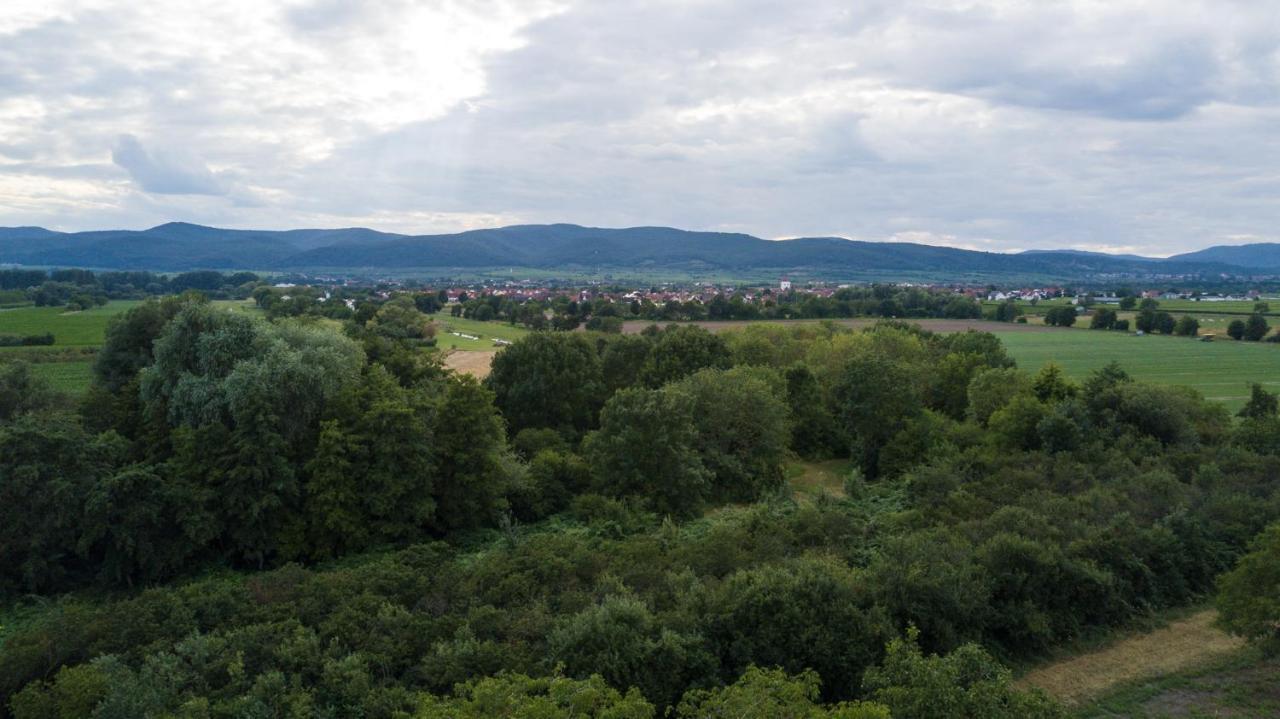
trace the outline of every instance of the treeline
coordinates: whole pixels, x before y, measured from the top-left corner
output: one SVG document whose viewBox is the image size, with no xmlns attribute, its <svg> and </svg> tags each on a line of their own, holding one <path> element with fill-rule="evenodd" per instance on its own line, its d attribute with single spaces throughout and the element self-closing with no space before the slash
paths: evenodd
<svg viewBox="0 0 1280 719">
<path fill-rule="evenodd" d="M 169 276 L 145 271 L 112 271 L 98 272 L 82 269 L 56 269 L 52 270 L 2 269 L 0 273 L 0 304 L 31 302 L 38 306 L 67 306 L 73 309 L 85 309 L 104 304 L 111 299 L 138 299 L 195 290 L 215 299 L 243 298 L 261 278 L 250 271 L 226 274 L 214 271 L 192 271 Z"/>
<path fill-rule="evenodd" d="M 7 596 L 78 594 L 34 603 L 0 646 L 0 691 L 12 716 L 478 716 L 574 710 L 592 716 L 714 716 L 739 708 L 742 716 L 1051 717 L 1062 711 L 1042 696 L 1015 691 L 998 661 L 1034 657 L 1065 641 L 1202 597 L 1262 528 L 1280 517 L 1280 495 L 1273 478 L 1280 434 L 1275 397 L 1259 388 L 1238 422 L 1190 390 L 1138 384 L 1113 365 L 1076 385 L 1051 366 L 1032 374 L 1017 369 L 994 335 L 972 332 L 939 335 L 891 321 L 857 333 L 825 322 L 792 327 L 761 325 L 717 335 L 694 326 L 652 327 L 640 335 L 536 332 L 500 352 L 485 383 L 443 370 L 420 346 L 430 326 L 413 297 L 404 295 L 336 324 L 289 317 L 270 322 L 186 296 L 144 303 L 114 321 L 95 367 L 95 385 L 77 413 L 68 411 L 18 368 L 0 377 L 0 584 Z M 802 501 L 785 490 L 788 459 L 850 458 L 855 466 L 841 491 Z"/>
<path fill-rule="evenodd" d="M 519 301 L 510 297 L 485 293 L 470 295 L 464 292 L 450 309 L 453 315 L 483 321 L 497 320 L 523 324 L 533 329 L 571 330 L 580 327 L 607 332 L 619 331 L 623 320 L 644 320 L 656 322 L 780 319 L 832 319 L 857 317 L 973 319 L 983 317 L 981 304 L 973 298 L 947 291 L 908 286 L 878 284 L 837 289 L 831 296 L 792 291 L 776 293 L 768 289 L 755 298 L 742 293 L 719 293 L 706 301 L 700 299 L 653 301 L 647 297 L 621 301 L 606 297 L 581 299 L 561 295 L 550 300 Z"/>
</svg>

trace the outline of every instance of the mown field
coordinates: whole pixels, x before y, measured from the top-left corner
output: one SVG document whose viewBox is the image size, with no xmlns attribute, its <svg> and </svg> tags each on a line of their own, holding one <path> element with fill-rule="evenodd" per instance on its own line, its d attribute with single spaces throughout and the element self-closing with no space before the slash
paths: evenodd
<svg viewBox="0 0 1280 719">
<path fill-rule="evenodd" d="M 0 362 L 15 359 L 22 359 L 31 362 L 34 373 L 47 379 L 57 390 L 79 395 L 88 389 L 92 375 L 92 351 L 104 343 L 106 328 L 111 318 L 139 304 L 137 300 L 113 300 L 102 306 L 87 310 L 70 312 L 61 307 L 43 307 L 27 306 L 0 310 L 0 334 L 34 335 L 52 333 L 55 339 L 53 346 L 0 347 Z M 256 311 L 251 302 L 222 300 L 214 303 L 223 306 Z"/>
<path fill-rule="evenodd" d="M 1222 402 L 1234 410 L 1242 406 L 1249 393 L 1249 382 L 1259 382 L 1274 392 L 1280 385 L 1280 346 L 1270 343 L 1237 342 L 1226 339 L 1210 342 L 1202 342 L 1186 338 L 1159 336 L 1137 336 L 1127 333 L 1072 329 L 1037 332 L 997 332 L 998 336 L 1021 367 L 1033 371 L 1049 362 L 1057 363 L 1072 377 L 1081 378 L 1115 360 L 1136 379 L 1157 383 L 1192 386 L 1208 398 Z"/>
<path fill-rule="evenodd" d="M 110 318 L 138 304 L 131 300 L 114 300 L 101 307 L 69 313 L 62 307 L 36 307 L 32 306 L 0 310 L 0 334 L 34 335 L 49 332 L 55 336 L 55 346 L 97 346 L 102 344 L 107 324 Z M 25 348 L 6 348 L 12 351 L 21 351 Z"/>
<path fill-rule="evenodd" d="M 441 350 L 477 351 L 476 350 L 490 351 L 496 349 L 495 339 L 513 341 L 529 333 L 528 329 L 503 322 L 485 322 L 453 317 L 447 312 L 440 312 L 430 316 L 438 324 L 437 345 Z"/>
</svg>

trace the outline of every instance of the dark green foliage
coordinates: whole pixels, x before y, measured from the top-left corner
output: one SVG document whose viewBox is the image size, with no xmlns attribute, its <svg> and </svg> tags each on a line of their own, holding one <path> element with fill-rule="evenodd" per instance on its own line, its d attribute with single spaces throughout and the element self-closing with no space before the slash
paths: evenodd
<svg viewBox="0 0 1280 719">
<path fill-rule="evenodd" d="M 16 617 L 0 643 L 0 715 L 35 716 L 614 716 L 701 715 L 842 717 L 929 716 L 1060 716 L 1058 709 L 1039 696 L 1015 692 L 993 655 L 1023 662 L 1079 637 L 1198 600 L 1280 511 L 1273 466 L 1280 447 L 1274 397 L 1259 388 L 1239 422 L 1189 390 L 1140 384 L 1112 364 L 1077 385 L 1051 366 L 1032 377 L 1016 370 L 994 337 L 981 333 L 935 334 L 895 322 L 857 333 L 819 322 L 716 336 L 698 330 L 666 346 L 687 342 L 702 359 L 684 366 L 649 354 L 680 331 L 654 329 L 637 338 L 581 333 L 523 345 L 559 379 L 548 383 L 512 363 L 502 386 L 532 421 L 508 443 L 495 387 L 441 372 L 413 337 L 386 336 L 350 320 L 345 337 L 304 318 L 265 322 L 190 303 L 158 330 L 152 354 L 137 371 L 102 377 L 81 419 L 39 401 L 0 420 L 0 583 Z M 826 466 L 850 477 L 842 499 L 815 490 L 794 498 L 780 480 L 787 455 L 798 450 L 841 459 Z M 873 301 L 905 311 L 932 312 L 931 293 L 858 288 L 835 302 Z M 1231 611 L 1240 617 L 1271 589 L 1254 579 L 1238 581 Z M 652 359 L 676 377 L 658 387 L 636 387 Z M 572 316 L 616 317 L 615 309 L 582 302 Z M 585 376 L 597 389 L 564 399 Z M 743 312 L 727 297 L 719 311 Z"/>
<path fill-rule="evenodd" d="M 609 495 L 640 497 L 656 512 L 691 517 L 700 510 L 712 493 L 712 475 L 705 466 L 698 452 L 699 436 L 690 399 L 686 395 L 669 391 L 633 388 L 621 390 L 610 399 L 601 413 L 600 429 L 588 436 L 584 442 L 584 452 L 597 474 L 600 488 Z"/>
<path fill-rule="evenodd" d="M 632 386 L 638 383 L 652 346 L 650 338 L 639 335 L 621 335 L 609 339 L 600 353 L 603 379 L 606 391 L 611 394 L 622 388 Z"/>
<path fill-rule="evenodd" d="M 0 550 L 0 593 L 35 592 L 49 591 L 92 574 L 92 566 L 78 555 L 82 503 L 99 477 L 107 473 L 125 452 L 124 440 L 112 433 L 96 437 L 86 434 L 73 417 L 61 415 L 24 415 L 0 427 Z"/>
<path fill-rule="evenodd" d="M 893 538 L 882 549 L 869 568 L 869 581 L 879 605 L 884 607 L 898 629 L 903 630 L 912 625 L 919 627 L 927 647 L 934 651 L 945 651 L 977 638 L 985 621 L 990 592 L 988 583 L 975 560 L 973 549 L 966 540 L 954 532 L 945 530 L 929 530 Z"/>
<path fill-rule="evenodd" d="M 1007 300 L 997 305 L 992 312 L 991 319 L 1003 322 L 1012 322 L 1022 314 L 1022 310 L 1015 301 Z"/>
<path fill-rule="evenodd" d="M 781 487 L 790 431 L 789 411 L 779 377 L 769 369 L 741 367 L 725 371 L 710 369 L 703 370 L 663 389 L 686 397 L 697 428 L 696 451 L 711 477 L 711 498 L 718 502 L 732 501 L 743 502 L 755 501 Z"/>
<path fill-rule="evenodd" d="M 1250 546 L 1250 552 L 1241 558 L 1233 570 L 1223 575 L 1220 580 L 1217 601 L 1223 627 L 1260 645 L 1268 653 L 1280 652 L 1280 525 L 1272 525 L 1254 539 Z"/>
<path fill-rule="evenodd" d="M 945 657 L 922 655 L 913 631 L 904 639 L 895 639 L 889 645 L 883 666 L 867 671 L 865 687 L 870 697 L 887 706 L 892 716 L 908 719 L 951 719 L 955 717 L 981 717 L 985 719 L 1055 719 L 1067 716 L 1063 710 L 1041 694 L 1013 688 L 1011 674 L 980 647 L 970 644 Z"/>
<path fill-rule="evenodd" d="M 1169 313 L 1155 310 L 1154 300 L 1143 300 L 1144 307 L 1135 318 L 1135 328 L 1139 331 L 1146 333 L 1154 333 L 1158 332 L 1166 334 L 1171 333 L 1175 326 L 1175 321 Z M 1153 303 L 1148 307 L 1144 306 L 1149 302 Z"/>
<path fill-rule="evenodd" d="M 494 358 L 491 373 L 484 383 L 494 393 L 496 405 L 506 420 L 509 432 L 515 434 L 527 428 L 550 428 L 574 437 L 590 429 L 605 398 L 605 389 L 600 358 L 589 340 L 580 334 L 542 332 L 529 335 L 500 351 Z"/>
<path fill-rule="evenodd" d="M 290 555 L 326 557 L 417 537 L 436 519 L 436 465 L 439 459 L 432 441 L 431 422 L 435 412 L 378 367 L 371 367 L 360 385 L 352 388 L 336 399 L 336 419 L 323 422 L 314 456 L 305 467 L 309 476 L 305 499 L 308 539 L 304 545 L 290 548 Z"/>
<path fill-rule="evenodd" d="M 204 301 L 200 295 L 186 295 L 179 297 L 169 297 L 159 300 L 149 300 L 111 319 L 107 327 L 105 341 L 95 360 L 94 369 L 96 378 L 101 385 L 112 392 L 118 392 L 134 378 L 142 368 L 150 365 L 154 360 L 154 343 L 160 336 L 165 326 L 175 315 L 186 307 Z"/>
<path fill-rule="evenodd" d="M 802 457 L 821 458 L 843 451 L 839 445 L 837 428 L 825 405 L 822 389 L 814 373 L 805 364 L 796 364 L 785 371 L 787 398 L 792 424 L 791 449 Z"/>
<path fill-rule="evenodd" d="M 704 368 L 727 369 L 731 364 L 730 351 L 723 338 L 695 325 L 682 325 L 668 328 L 659 335 L 650 351 L 640 375 L 643 383 L 650 387 L 659 387 L 669 382 L 680 379 Z"/>
<path fill-rule="evenodd" d="M 572 680 L 561 677 L 533 678 L 517 674 L 477 680 L 458 686 L 452 698 L 426 697 L 414 715 L 415 719 L 478 719 L 507 718 L 552 719 L 569 716 L 585 719 L 652 719 L 655 715 L 654 707 L 633 689 L 623 694 L 608 685 L 597 674 L 585 680 Z"/>
<path fill-rule="evenodd" d="M 639 687 L 645 696 L 661 706 L 676 703 L 687 686 L 703 684 L 715 671 L 714 659 L 707 652 L 700 637 L 687 635 L 663 627 L 643 603 L 629 597 L 608 597 L 600 604 L 567 618 L 548 638 L 548 645 L 553 661 L 563 664 L 567 672 L 575 676 L 601 675 L 610 685 L 618 687 Z"/>
<path fill-rule="evenodd" d="M 58 398 L 47 381 L 33 374 L 28 363 L 19 361 L 0 365 L 0 422 L 7 421 L 19 415 L 50 408 L 58 404 Z"/>
<path fill-rule="evenodd" d="M 875 476 L 879 471 L 879 455 L 884 446 L 892 437 L 905 428 L 908 421 L 923 410 L 920 384 L 911 368 L 881 355 L 872 354 L 855 357 L 846 362 L 833 389 L 837 417 L 846 436 L 851 438 L 854 458 L 868 476 Z"/>
<path fill-rule="evenodd" d="M 1044 318 L 1045 324 L 1053 326 L 1068 327 L 1073 326 L 1077 319 L 1077 313 L 1075 305 L 1066 305 L 1064 306 L 1055 306 L 1046 311 Z"/>
<path fill-rule="evenodd" d="M 841 703 L 827 708 L 819 703 L 821 680 L 814 671 L 805 671 L 793 677 L 778 669 L 765 670 L 752 666 L 732 685 L 712 690 L 696 690 L 687 693 L 676 709 L 676 716 L 686 719 L 703 719 L 709 717 L 734 717 L 740 719 L 775 719 L 779 717 L 792 717 L 796 719 L 890 719 L 887 707 L 869 702 Z"/>
<path fill-rule="evenodd" d="M 1243 335 L 1243 339 L 1247 341 L 1260 341 L 1266 336 L 1270 328 L 1266 320 L 1263 315 L 1255 313 L 1246 320 Z"/>
<path fill-rule="evenodd" d="M 1269 417 L 1275 417 L 1280 409 L 1280 399 L 1274 394 L 1267 392 L 1259 383 L 1252 383 L 1250 390 L 1250 399 L 1239 412 L 1238 417 L 1258 419 Z"/>
<path fill-rule="evenodd" d="M 496 521 L 502 498 L 508 487 L 504 476 L 507 451 L 502 418 L 495 409 L 492 393 L 470 376 L 451 377 L 438 411 L 439 418 L 435 434 L 435 450 L 439 455 L 438 474 L 435 482 L 436 510 L 436 525 L 442 532 L 482 526 Z"/>
<path fill-rule="evenodd" d="M 1090 329 L 1108 330 L 1114 329 L 1118 318 L 1116 311 L 1105 308 L 1101 308 L 1094 311 L 1090 323 Z"/>
<path fill-rule="evenodd" d="M 736 677 L 751 665 L 776 666 L 794 674 L 811 668 L 824 678 L 823 697 L 830 701 L 856 697 L 862 671 L 874 664 L 891 631 L 881 610 L 875 607 L 868 584 L 861 576 L 838 562 L 800 560 L 741 571 L 731 576 L 706 600 L 708 605 L 702 631 L 720 659 L 722 671 Z"/>
<path fill-rule="evenodd" d="M 1200 327 L 1198 320 L 1189 315 L 1184 315 L 1178 319 L 1173 331 L 1174 334 L 1181 336 L 1197 336 Z"/>
<path fill-rule="evenodd" d="M 1239 340 L 1244 339 L 1247 329 L 1246 323 L 1242 320 L 1237 319 L 1230 322 L 1227 328 L 1227 333 L 1232 339 Z"/>
<path fill-rule="evenodd" d="M 967 413 L 970 419 L 985 425 L 993 414 L 1008 404 L 1016 395 L 1032 393 L 1032 382 L 1025 372 L 1012 368 L 994 368 L 981 371 L 973 377 L 967 389 Z"/>
</svg>

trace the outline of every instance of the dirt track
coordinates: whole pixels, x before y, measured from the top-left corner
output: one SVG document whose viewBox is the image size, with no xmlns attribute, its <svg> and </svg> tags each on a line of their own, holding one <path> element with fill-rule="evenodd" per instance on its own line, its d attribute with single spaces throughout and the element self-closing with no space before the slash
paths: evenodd
<svg viewBox="0 0 1280 719">
<path fill-rule="evenodd" d="M 999 322 L 983 320 L 931 319 L 906 319 L 905 322 L 918 325 L 927 330 L 938 332 L 955 332 L 971 329 L 992 332 L 1044 332 L 1058 329 L 1038 324 L 1024 324 Z M 742 328 L 749 325 L 762 323 L 788 325 L 816 323 L 821 320 L 761 320 L 747 321 L 704 321 L 673 324 L 693 324 L 715 332 Z M 874 325 L 880 319 L 876 318 L 831 319 L 835 324 L 852 328 L 861 328 Z M 669 323 L 634 320 L 623 323 L 623 332 L 627 334 L 636 334 L 653 324 L 665 325 Z"/>
</svg>

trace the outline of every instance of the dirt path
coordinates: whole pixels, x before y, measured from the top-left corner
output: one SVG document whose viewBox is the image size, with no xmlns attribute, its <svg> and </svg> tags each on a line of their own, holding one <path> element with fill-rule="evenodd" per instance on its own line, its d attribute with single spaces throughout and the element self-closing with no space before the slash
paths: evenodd
<svg viewBox="0 0 1280 719">
<path fill-rule="evenodd" d="M 470 374 L 479 379 L 483 379 L 488 376 L 496 350 L 488 351 L 453 351 L 446 355 L 444 359 L 445 366 L 460 373 Z"/>
<path fill-rule="evenodd" d="M 932 319 L 905 319 L 908 324 L 917 324 L 924 329 L 937 332 L 955 332 L 971 329 L 992 332 L 1042 332 L 1055 331 L 1059 329 L 1039 324 L 1026 324 L 999 322 L 984 320 Z M 762 323 L 788 325 L 815 323 L 820 320 L 754 320 L 750 321 L 706 321 L 679 323 L 673 324 L 693 324 L 715 332 L 742 328 L 752 324 Z M 627 334 L 636 334 L 653 324 L 664 326 L 669 323 L 640 320 L 630 320 L 623 323 L 623 332 Z M 832 319 L 835 324 L 852 328 L 862 328 L 874 325 L 881 318 Z"/>
<path fill-rule="evenodd" d="M 1226 634 L 1212 625 L 1217 615 L 1216 610 L 1205 610 L 1171 623 L 1165 627 L 1146 634 L 1121 639 L 1099 650 L 1046 665 L 1031 671 L 1017 681 L 1020 685 L 1038 687 L 1070 706 L 1079 704 L 1121 685 L 1187 670 L 1203 665 L 1240 649 L 1244 641 Z"/>
</svg>

